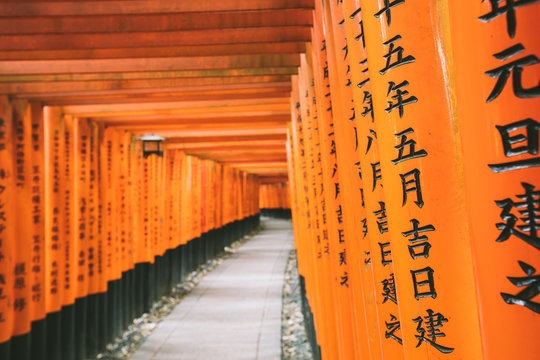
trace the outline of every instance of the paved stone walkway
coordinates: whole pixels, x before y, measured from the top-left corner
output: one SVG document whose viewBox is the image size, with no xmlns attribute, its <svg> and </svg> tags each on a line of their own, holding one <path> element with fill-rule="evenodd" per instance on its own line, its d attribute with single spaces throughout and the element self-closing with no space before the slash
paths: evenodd
<svg viewBox="0 0 540 360">
<path fill-rule="evenodd" d="M 285 268 L 289 251 L 293 246 L 292 226 L 290 221 L 273 219 L 264 219 L 265 229 L 241 247 L 237 251 L 203 279 L 199 284 L 173 311 L 166 319 L 161 322 L 153 333 L 129 360 L 199 359 L 204 360 L 227 359 L 241 360 L 270 359 L 280 359 L 280 337 L 282 290 Z"/>
</svg>

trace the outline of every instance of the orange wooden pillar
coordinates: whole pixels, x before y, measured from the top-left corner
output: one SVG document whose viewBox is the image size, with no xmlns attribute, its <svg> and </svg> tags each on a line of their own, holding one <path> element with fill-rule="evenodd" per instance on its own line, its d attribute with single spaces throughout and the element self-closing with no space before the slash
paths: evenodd
<svg viewBox="0 0 540 360">
<path fill-rule="evenodd" d="M 365 36 L 377 136 L 379 144 L 382 183 L 384 188 L 397 296 L 405 359 L 452 358 L 482 358 L 468 230 L 458 138 L 455 129 L 455 113 L 451 96 L 452 88 L 451 58 L 449 51 L 447 13 L 444 9 L 444 2 L 404 2 L 391 4 L 377 0 L 361 2 L 362 21 Z"/>
<path fill-rule="evenodd" d="M 453 55 L 457 120 L 455 124 L 461 136 L 470 237 L 472 243 L 476 288 L 479 299 L 479 316 L 484 355 L 486 359 L 536 359 L 540 350 L 537 335 L 540 328 L 539 278 L 540 262 L 540 243 L 538 235 L 540 208 L 540 159 L 539 154 L 540 108 L 539 104 L 540 90 L 540 43 L 538 39 L 538 22 L 540 7 L 539 1 L 473 2 L 458 2 L 448 1 Z"/>
<path fill-rule="evenodd" d="M 363 177 L 370 169 L 361 168 L 360 157 L 363 151 L 359 147 L 359 136 L 356 121 L 362 117 L 356 110 L 352 92 L 351 65 L 350 53 L 348 47 L 356 44 L 346 38 L 343 18 L 328 0 L 316 4 L 316 23 L 322 26 L 326 35 L 325 43 L 320 46 L 326 48 L 327 54 L 329 84 L 332 97 L 332 111 L 336 141 L 337 163 L 340 174 L 339 190 L 343 197 L 342 211 L 343 215 L 344 233 L 347 238 L 357 240 L 347 242 L 347 252 L 350 262 L 355 265 L 350 268 L 349 278 L 353 296 L 355 323 L 355 340 L 357 356 L 364 358 L 380 358 L 381 344 L 379 323 L 377 317 L 377 305 L 375 301 L 375 292 L 373 268 L 371 260 L 372 249 L 368 238 L 367 217 L 364 195 L 366 188 Z"/>
<path fill-rule="evenodd" d="M 388 217 L 386 211 L 386 202 L 390 200 L 385 195 L 382 181 L 381 160 L 379 154 L 379 144 L 372 103 L 372 92 L 369 71 L 369 66 L 363 22 L 364 15 L 360 6 L 361 1 L 347 1 L 340 5 L 332 4 L 333 18 L 343 18 L 340 27 L 345 31 L 350 68 L 351 89 L 354 101 L 355 119 L 353 120 L 357 137 L 357 146 L 360 150 L 359 163 L 363 171 L 362 175 L 364 186 L 363 197 L 366 214 L 365 222 L 368 230 L 367 238 L 370 244 L 371 252 L 369 261 L 373 267 L 374 284 L 375 288 L 374 297 L 378 314 L 378 324 L 381 342 L 381 356 L 385 358 L 398 359 L 403 358 L 402 337 L 398 301 L 395 285 L 395 275 L 391 248 Z"/>
<path fill-rule="evenodd" d="M 13 266 L 11 275 L 14 279 L 13 288 L 13 309 L 15 313 L 13 331 L 13 336 L 26 335 L 30 330 L 33 313 L 31 295 L 31 257 L 32 235 L 33 227 L 32 223 L 31 164 L 31 119 L 27 103 L 21 101 L 14 104 L 12 136 L 14 147 L 14 175 L 15 187 L 14 196 L 15 230 L 17 238 L 14 249 Z M 29 342 L 23 345 L 29 353 Z"/>
<path fill-rule="evenodd" d="M 16 191 L 15 182 L 16 181 L 14 156 L 16 149 L 15 143 L 11 140 L 14 138 L 14 123 L 12 106 L 7 98 L 2 96 L 0 99 L 0 275 L 1 279 L 0 288 L 0 314 L 2 321 L 0 321 L 0 344 L 6 343 L 11 339 L 14 328 L 14 322 L 17 318 L 14 306 L 15 295 L 14 288 L 14 279 L 13 272 L 15 263 L 15 241 L 16 237 L 15 226 L 16 221 L 15 214 Z"/>
<path fill-rule="evenodd" d="M 322 174 L 322 157 L 320 139 L 320 130 L 318 122 L 318 110 L 313 100 L 316 98 L 313 75 L 307 65 L 306 57 L 302 54 L 300 71 L 298 77 L 299 81 L 300 107 L 302 114 L 302 140 L 304 144 L 307 161 L 307 171 L 308 177 L 305 183 L 308 187 L 310 208 L 310 214 L 313 219 L 311 223 L 313 231 L 311 241 L 315 243 L 315 263 L 322 299 L 321 307 L 316 314 L 320 319 L 318 331 L 323 338 L 320 345 L 325 347 L 320 352 L 329 358 L 334 358 L 338 356 L 336 324 L 337 320 L 335 314 L 336 307 L 333 295 L 332 269 L 335 265 L 335 258 L 336 254 L 331 252 L 328 231 L 327 213 L 325 203 L 325 193 L 324 180 Z"/>
<path fill-rule="evenodd" d="M 347 243 L 352 240 L 346 238 L 342 214 L 343 204 L 341 191 L 337 191 L 340 182 L 340 173 L 337 161 L 337 152 L 333 117 L 332 112 L 332 94 L 330 89 L 326 43 L 322 29 L 319 25 L 313 29 L 313 45 L 308 48 L 308 59 L 311 58 L 311 67 L 313 74 L 313 84 L 315 88 L 319 136 L 321 147 L 324 184 L 324 195 L 328 226 L 328 235 L 333 256 L 332 268 L 335 299 L 338 322 L 337 337 L 340 358 L 352 358 L 356 356 L 355 334 L 358 330 L 354 315 L 352 288 L 345 280 L 350 272 L 350 260 L 347 256 Z"/>
</svg>

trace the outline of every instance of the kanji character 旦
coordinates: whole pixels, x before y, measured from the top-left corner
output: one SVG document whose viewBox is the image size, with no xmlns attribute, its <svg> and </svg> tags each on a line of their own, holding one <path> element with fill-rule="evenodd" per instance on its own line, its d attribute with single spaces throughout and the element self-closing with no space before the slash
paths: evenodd
<svg viewBox="0 0 540 360">
<path fill-rule="evenodd" d="M 479 17 L 480 20 L 487 23 L 496 18 L 502 15 L 506 15 L 507 28 L 507 32 L 510 37 L 514 39 L 517 24 L 515 11 L 517 8 L 539 2 L 540 0 L 489 0 L 491 8 L 490 12 Z M 499 4 L 505 1 L 504 6 Z"/>
<path fill-rule="evenodd" d="M 522 120 L 505 125 L 496 127 L 501 136 L 504 153 L 506 157 L 511 157 L 523 154 L 538 155 L 539 151 L 539 143 L 540 123 L 530 118 Z M 540 166 L 540 155 L 529 159 L 521 160 L 497 164 L 489 164 L 490 169 L 496 173 L 527 168 Z M 525 134 L 522 134 L 523 130 L 525 130 Z M 517 133 L 511 136 L 515 131 Z"/>
<path fill-rule="evenodd" d="M 526 287 L 516 295 L 505 293 L 501 293 L 503 300 L 508 304 L 513 304 L 523 306 L 539 314 L 540 314 L 540 303 L 530 301 L 540 293 L 540 275 L 535 275 L 536 269 L 530 265 L 518 260 L 518 262 L 521 268 L 527 276 L 523 277 L 508 277 L 508 280 L 514 285 L 518 287 Z"/>
<path fill-rule="evenodd" d="M 512 86 L 514 95 L 519 98 L 532 98 L 540 96 L 540 82 L 538 85 L 528 89 L 523 88 L 522 81 L 522 77 L 523 67 L 531 65 L 538 64 L 540 61 L 537 56 L 531 54 L 516 60 L 514 60 L 494 69 L 485 72 L 486 75 L 497 80 L 492 91 L 485 102 L 490 102 L 495 99 L 500 95 L 504 88 L 510 75 L 512 75 Z M 524 51 L 525 49 L 521 43 L 519 43 L 493 55 L 498 60 L 504 61 Z"/>
<path fill-rule="evenodd" d="M 424 342 L 426 342 L 442 353 L 448 354 L 454 351 L 455 349 L 437 344 L 437 338 L 446 336 L 444 332 L 440 331 L 444 323 L 449 321 L 442 314 L 438 313 L 435 314 L 433 310 L 427 309 L 427 315 L 423 317 L 419 316 L 412 320 L 418 324 L 416 330 L 418 334 L 414 336 L 418 339 L 417 348 Z"/>
<path fill-rule="evenodd" d="M 496 226 L 501 232 L 496 240 L 498 242 L 502 242 L 508 240 L 511 235 L 515 236 L 540 251 L 540 240 L 538 236 L 538 231 L 540 227 L 540 191 L 535 189 L 533 185 L 523 182 L 521 183 L 525 191 L 524 194 L 515 196 L 522 201 L 515 202 L 509 198 L 503 200 L 495 201 L 496 205 L 502 209 L 500 216 L 506 223 L 497 223 Z M 511 213 L 513 208 L 517 209 L 521 216 L 520 218 Z M 518 225 L 518 219 L 522 220 L 522 225 Z"/>
</svg>

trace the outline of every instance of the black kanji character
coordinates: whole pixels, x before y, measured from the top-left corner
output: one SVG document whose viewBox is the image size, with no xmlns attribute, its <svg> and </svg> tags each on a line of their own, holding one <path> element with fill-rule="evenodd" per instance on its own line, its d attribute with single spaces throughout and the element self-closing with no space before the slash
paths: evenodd
<svg viewBox="0 0 540 360">
<path fill-rule="evenodd" d="M 382 292 L 383 299 L 382 303 L 384 303 L 389 300 L 396 304 L 397 304 L 397 298 L 395 284 L 394 273 L 391 273 L 389 278 L 388 279 L 384 279 L 381 283 L 383 286 L 383 294 Z"/>
<path fill-rule="evenodd" d="M 367 58 L 359 62 L 359 64 L 366 67 L 362 70 L 363 75 L 364 74 L 368 74 L 369 69 L 367 66 Z M 368 75 L 367 76 L 367 77 L 359 82 L 357 85 L 360 89 L 361 88 L 370 81 L 370 79 Z"/>
<path fill-rule="evenodd" d="M 447 354 L 453 352 L 454 348 L 446 347 L 436 343 L 438 337 L 445 337 L 446 335 L 440 329 L 448 320 L 441 313 L 434 314 L 434 311 L 430 309 L 426 309 L 427 315 L 423 317 L 420 316 L 412 320 L 416 323 L 418 323 L 416 330 L 418 334 L 414 336 L 418 339 L 418 343 L 416 347 L 419 347 L 424 341 L 428 343 L 442 353 Z M 425 323 L 425 329 L 424 326 L 424 321 Z"/>
<path fill-rule="evenodd" d="M 527 276 L 523 277 L 508 277 L 508 280 L 514 285 L 518 287 L 527 287 L 515 295 L 505 293 L 501 293 L 503 300 L 508 304 L 514 304 L 523 306 L 539 314 L 540 314 L 540 303 L 530 301 L 540 293 L 540 275 L 535 275 L 536 269 L 530 265 L 518 260 L 518 262 L 521 268 Z"/>
<path fill-rule="evenodd" d="M 372 96 L 369 91 L 364 91 L 364 97 L 362 103 L 363 104 L 367 104 L 363 106 L 364 110 L 361 114 L 364 117 L 369 114 L 371 115 L 372 121 L 373 123 L 374 121 L 374 116 L 373 109 Z"/>
<path fill-rule="evenodd" d="M 540 82 L 537 86 L 527 89 L 523 88 L 522 83 L 522 77 L 523 67 L 539 63 L 540 61 L 536 55 L 528 55 L 518 59 L 507 63 L 499 67 L 485 72 L 486 75 L 497 80 L 493 89 L 485 102 L 490 102 L 499 96 L 503 90 L 511 73 L 512 75 L 513 94 L 519 98 L 532 98 L 540 96 Z M 497 59 L 503 61 L 508 59 L 524 51 L 525 49 L 521 43 L 519 43 L 493 55 Z"/>
<path fill-rule="evenodd" d="M 376 162 L 371 164 L 373 177 L 372 175 L 373 182 L 373 186 L 372 191 L 374 191 L 376 187 L 377 183 L 378 180 L 382 180 L 382 178 L 380 166 L 380 162 Z"/>
<path fill-rule="evenodd" d="M 390 247 L 390 243 L 388 242 L 384 243 L 378 243 L 379 246 L 381 251 L 381 262 L 383 266 L 384 266 L 388 265 L 392 263 L 391 254 L 391 250 L 384 250 L 388 247 Z"/>
<path fill-rule="evenodd" d="M 377 138 L 377 134 L 374 130 L 370 129 L 369 131 L 373 136 L 374 137 L 368 136 L 368 143 L 366 147 L 366 151 L 365 153 L 366 155 L 369 151 L 372 145 L 373 140 Z"/>
<path fill-rule="evenodd" d="M 396 36 L 387 41 L 382 44 L 388 46 L 388 53 L 382 56 L 386 59 L 386 66 L 378 72 L 383 75 L 389 70 L 399 66 L 414 62 L 415 58 L 411 55 L 406 55 L 408 56 L 403 57 L 403 53 L 404 49 L 401 46 L 395 47 L 394 42 L 402 38 L 400 35 L 396 35 Z M 396 54 L 397 59 L 391 63 L 393 54 Z"/>
<path fill-rule="evenodd" d="M 388 225 L 385 206 L 385 202 L 379 201 L 380 209 L 372 213 L 377 216 L 377 222 L 380 234 L 381 233 L 382 234 L 386 232 L 388 232 Z"/>
<path fill-rule="evenodd" d="M 387 25 L 390 26 L 391 22 L 391 8 L 392 8 L 398 5 L 405 3 L 405 0 L 396 0 L 392 1 L 388 0 L 384 0 L 384 7 L 379 10 L 376 14 L 373 15 L 377 18 L 378 18 L 384 13 L 386 17 Z"/>
<path fill-rule="evenodd" d="M 433 275 L 434 271 L 431 267 L 427 267 L 422 269 L 416 270 L 410 270 L 412 276 L 415 294 L 415 298 L 418 299 L 425 297 L 429 297 L 436 298 L 437 294 L 435 288 Z M 423 275 L 427 273 L 427 278 L 419 281 L 418 278 L 419 275 Z M 421 291 L 419 288 L 428 286 L 428 290 Z"/>
<path fill-rule="evenodd" d="M 340 285 L 343 286 L 344 286 L 348 288 L 349 287 L 348 282 L 348 274 L 347 272 L 343 272 L 345 273 L 341 276 L 341 280 Z"/>
<path fill-rule="evenodd" d="M 385 321 L 385 326 L 386 324 L 387 331 L 385 331 L 385 338 L 391 338 L 395 340 L 400 344 L 402 344 L 402 339 L 394 333 L 400 329 L 400 321 L 396 319 L 398 318 L 392 314 L 390 314 L 390 322 Z"/>
<path fill-rule="evenodd" d="M 414 203 L 421 209 L 424 203 L 421 189 L 420 176 L 420 172 L 417 168 L 404 174 L 400 174 L 402 182 L 402 186 L 403 198 L 402 206 L 405 206 L 407 202 L 407 194 L 411 192 L 416 192 L 417 199 Z M 413 179 L 409 179 L 412 175 Z"/>
<path fill-rule="evenodd" d="M 404 106 L 410 104 L 415 103 L 419 100 L 414 96 L 409 96 L 408 98 L 404 98 L 409 94 L 408 90 L 400 90 L 404 87 L 409 85 L 408 81 L 404 81 L 397 85 L 392 81 L 388 81 L 389 87 L 387 92 L 387 96 L 394 92 L 396 94 L 391 96 L 391 100 L 392 98 L 396 102 L 388 101 L 388 107 L 384 110 L 389 113 L 398 107 L 399 117 L 402 118 L 404 111 Z"/>
<path fill-rule="evenodd" d="M 506 0 L 506 4 L 502 6 L 498 5 L 504 0 L 489 0 L 491 7 L 491 11 L 488 13 L 479 17 L 480 20 L 487 23 L 499 16 L 506 14 L 507 28 L 508 35 L 512 38 L 514 38 L 517 24 L 515 10 L 520 7 L 538 2 L 540 0 Z"/>
<path fill-rule="evenodd" d="M 365 39 L 363 26 L 363 22 L 360 18 L 360 21 L 358 22 L 360 29 L 360 33 L 355 37 L 355 41 L 359 41 L 361 39 L 362 41 L 362 45 L 364 50 L 365 48 Z M 349 17 L 351 18 L 349 19 L 354 19 L 354 18 L 357 14 L 361 12 L 361 8 L 359 8 L 353 12 Z"/>
<path fill-rule="evenodd" d="M 431 245 L 428 241 L 428 237 L 425 235 L 420 235 L 418 234 L 431 231 L 435 231 L 434 226 L 430 224 L 425 226 L 419 227 L 419 221 L 415 219 L 411 219 L 412 229 L 401 234 L 405 237 L 408 237 L 412 235 L 413 237 L 407 240 L 413 245 L 408 245 L 409 252 L 412 258 L 416 259 L 420 257 L 428 258 Z"/>
<path fill-rule="evenodd" d="M 413 128 L 409 128 L 399 133 L 394 135 L 399 138 L 400 144 L 394 147 L 398 152 L 397 158 L 392 160 L 392 164 L 397 164 L 404 161 L 408 160 L 427 156 L 427 152 L 424 150 L 420 150 L 416 151 L 415 146 L 417 142 L 411 139 L 407 139 L 406 135 L 414 132 Z M 407 146 L 408 150 L 408 153 L 404 155 L 404 151 Z"/>
<path fill-rule="evenodd" d="M 507 125 L 500 126 L 496 126 L 501 136 L 504 153 L 506 157 L 510 157 L 527 153 L 531 155 L 538 155 L 539 149 L 539 140 L 540 124 L 531 118 L 527 118 Z M 497 173 L 507 171 L 540 166 L 540 156 L 535 158 L 497 164 L 489 164 L 490 169 Z M 526 136 L 520 133 L 510 137 L 510 132 L 525 129 Z M 514 146 L 518 144 L 521 146 Z"/>
<path fill-rule="evenodd" d="M 540 191 L 534 189 L 533 185 L 523 182 L 522 183 L 525 193 L 516 197 L 525 201 L 515 202 L 509 198 L 495 202 L 502 210 L 500 216 L 506 223 L 496 223 L 497 229 L 502 230 L 496 241 L 501 242 L 506 241 L 512 234 L 540 251 L 540 240 L 538 236 L 538 230 L 540 227 Z M 521 216 L 520 218 L 524 225 L 517 225 L 519 218 L 510 213 L 513 208 L 516 208 Z"/>
<path fill-rule="evenodd" d="M 339 264 L 341 265 L 339 266 L 343 265 L 347 265 L 346 258 L 346 250 L 343 250 L 343 251 L 339 253 L 340 260 Z"/>
</svg>

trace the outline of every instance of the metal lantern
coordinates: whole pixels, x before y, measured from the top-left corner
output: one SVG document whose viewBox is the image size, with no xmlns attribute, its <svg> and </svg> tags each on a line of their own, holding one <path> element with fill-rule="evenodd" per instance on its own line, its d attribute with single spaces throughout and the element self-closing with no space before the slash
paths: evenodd
<svg viewBox="0 0 540 360">
<path fill-rule="evenodd" d="M 153 135 L 145 135 L 139 139 L 142 143 L 143 155 L 146 159 L 149 155 L 154 154 L 161 157 L 163 156 L 163 145 L 162 143 L 165 138 L 159 136 Z"/>
</svg>

